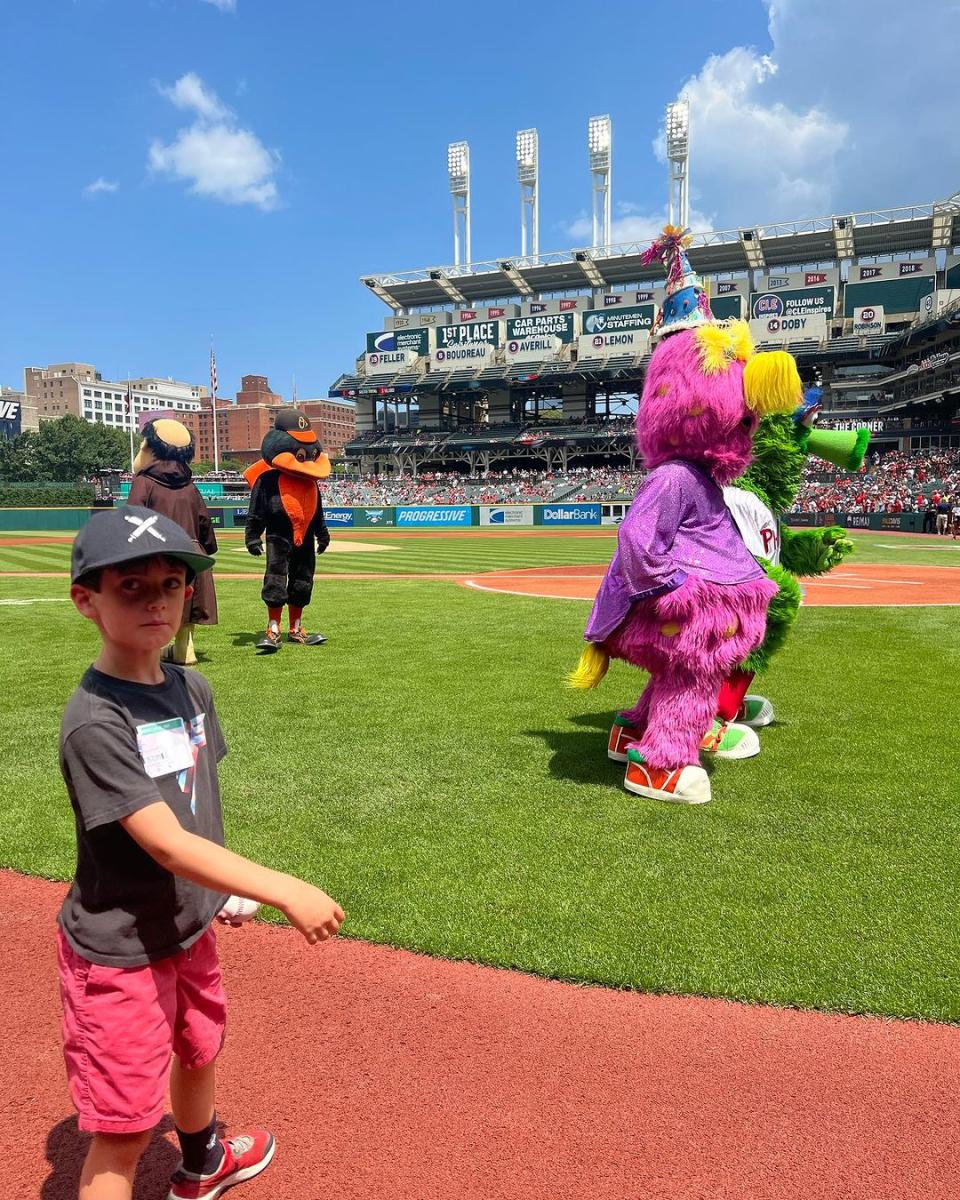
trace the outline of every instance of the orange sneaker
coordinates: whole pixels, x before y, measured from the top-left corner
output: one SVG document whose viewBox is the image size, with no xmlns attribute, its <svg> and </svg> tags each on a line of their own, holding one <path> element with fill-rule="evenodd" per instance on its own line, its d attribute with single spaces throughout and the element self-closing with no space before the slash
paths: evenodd
<svg viewBox="0 0 960 1200">
<path fill-rule="evenodd" d="M 627 748 L 630 743 L 638 741 L 641 735 L 641 731 L 631 724 L 621 712 L 615 715 L 608 739 L 607 755 L 612 761 L 625 763 L 627 759 Z"/>
<path fill-rule="evenodd" d="M 633 794 L 677 804 L 702 804 L 711 801 L 710 781 L 705 770 L 696 764 L 674 769 L 657 768 L 645 763 L 642 755 L 635 748 L 627 751 L 627 767 L 624 780 L 624 787 Z"/>
</svg>

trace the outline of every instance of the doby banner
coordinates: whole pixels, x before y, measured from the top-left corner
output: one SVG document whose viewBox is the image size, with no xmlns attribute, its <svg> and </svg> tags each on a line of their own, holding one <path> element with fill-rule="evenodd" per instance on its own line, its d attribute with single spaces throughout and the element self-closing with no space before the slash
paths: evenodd
<svg viewBox="0 0 960 1200">
<path fill-rule="evenodd" d="M 750 330 L 755 342 L 788 342 L 815 339 L 821 341 L 827 338 L 827 327 L 826 316 L 822 313 L 805 315 L 776 316 L 763 319 L 754 319 L 749 322 Z"/>
</svg>

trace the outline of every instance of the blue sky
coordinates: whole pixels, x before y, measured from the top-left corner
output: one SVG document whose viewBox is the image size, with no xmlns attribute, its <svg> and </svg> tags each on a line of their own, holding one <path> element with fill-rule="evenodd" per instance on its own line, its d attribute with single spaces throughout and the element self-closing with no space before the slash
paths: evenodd
<svg viewBox="0 0 960 1200">
<path fill-rule="evenodd" d="M 513 154 L 514 131 L 535 125 L 540 133 L 542 251 L 586 244 L 591 195 L 585 143 L 588 117 L 610 112 L 614 130 L 614 236 L 648 237 L 663 220 L 667 174 L 654 149 L 665 105 L 684 90 L 692 103 L 692 193 L 695 228 L 715 228 L 927 201 L 960 189 L 953 79 L 960 34 L 960 5 L 938 0 L 936 21 L 899 0 L 732 0 L 681 6 L 635 0 L 589 6 L 564 0 L 474 4 L 296 0 L 9 0 L 0 16 L 5 88 L 0 233 L 5 301 L 0 334 L 0 384 L 20 387 L 23 366 L 73 359 L 94 362 L 106 376 L 161 375 L 205 383 L 210 335 L 216 338 L 221 394 L 233 394 L 243 373 L 264 374 L 287 397 L 294 372 L 300 397 L 320 396 L 363 348 L 362 332 L 380 328 L 387 310 L 359 284 L 360 274 L 444 264 L 453 259 L 445 145 L 461 138 L 471 142 L 474 260 L 519 252 L 519 206 Z"/>
</svg>

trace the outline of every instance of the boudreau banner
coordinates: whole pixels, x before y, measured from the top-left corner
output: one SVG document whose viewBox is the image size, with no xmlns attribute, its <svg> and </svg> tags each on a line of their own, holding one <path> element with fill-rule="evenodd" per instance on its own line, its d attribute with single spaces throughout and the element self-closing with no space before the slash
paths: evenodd
<svg viewBox="0 0 960 1200">
<path fill-rule="evenodd" d="M 880 306 L 864 306 L 855 308 L 853 314 L 852 332 L 856 337 L 870 334 L 885 333 L 885 321 L 884 308 Z"/>
<path fill-rule="evenodd" d="M 432 362 L 435 368 L 446 371 L 459 368 L 463 369 L 486 366 L 492 359 L 494 354 L 494 346 L 484 342 L 470 344 L 452 345 L 444 349 L 437 349 L 432 356 Z"/>
</svg>

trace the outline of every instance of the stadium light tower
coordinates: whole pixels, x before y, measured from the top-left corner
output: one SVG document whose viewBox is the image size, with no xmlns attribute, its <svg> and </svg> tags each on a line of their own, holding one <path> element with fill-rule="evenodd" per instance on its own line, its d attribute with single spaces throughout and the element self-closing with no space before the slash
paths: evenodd
<svg viewBox="0 0 960 1200">
<path fill-rule="evenodd" d="M 588 124 L 588 142 L 589 162 L 593 180 L 593 247 L 608 246 L 610 242 L 611 220 L 612 127 L 610 115 L 590 117 Z"/>
<path fill-rule="evenodd" d="M 469 145 L 464 141 L 448 144 L 448 174 L 453 207 L 454 249 L 454 262 L 458 267 L 462 262 L 471 263 L 470 185 L 470 166 Z M 461 260 L 461 247 L 466 257 Z"/>
<path fill-rule="evenodd" d="M 687 100 L 679 100 L 667 106 L 666 115 L 666 145 L 669 168 L 668 202 L 669 224 L 687 228 L 689 220 L 688 197 L 689 135 L 689 105 Z"/>
<path fill-rule="evenodd" d="M 528 244 L 533 258 L 537 259 L 539 251 L 539 205 L 538 182 L 538 131 L 534 128 L 516 132 L 516 156 L 521 202 L 521 257 L 525 260 L 528 254 Z"/>
</svg>

